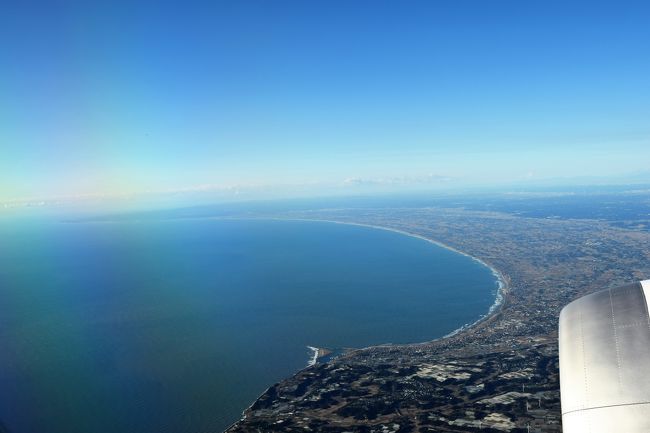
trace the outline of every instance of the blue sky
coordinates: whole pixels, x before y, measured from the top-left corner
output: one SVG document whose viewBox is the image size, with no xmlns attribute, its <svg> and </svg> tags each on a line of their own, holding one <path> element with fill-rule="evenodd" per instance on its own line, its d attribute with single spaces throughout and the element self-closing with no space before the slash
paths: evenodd
<svg viewBox="0 0 650 433">
<path fill-rule="evenodd" d="M 247 186 L 271 188 L 289 185 L 319 189 L 326 185 L 395 184 L 457 185 L 503 183 L 590 176 L 613 177 L 647 172 L 650 159 L 650 7 L 647 2 L 549 1 L 285 1 L 73 2 L 3 2 L 0 10 L 0 200 L 85 194 L 113 194 Z"/>
</svg>

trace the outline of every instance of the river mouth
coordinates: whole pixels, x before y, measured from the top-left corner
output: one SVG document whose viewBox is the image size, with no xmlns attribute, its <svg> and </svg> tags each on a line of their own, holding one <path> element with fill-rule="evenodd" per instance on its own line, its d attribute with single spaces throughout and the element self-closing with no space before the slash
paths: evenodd
<svg viewBox="0 0 650 433">
<path fill-rule="evenodd" d="M 320 222 L 256 220 L 205 220 L 57 224 L 39 227 L 19 234 L 5 233 L 0 311 L 2 326 L 0 340 L 9 354 L 0 361 L 0 417 L 12 433 L 57 433 L 125 431 L 152 432 L 191 432 L 224 430 L 269 385 L 305 367 L 314 355 L 308 347 L 363 347 L 387 343 L 416 343 L 441 337 L 483 316 L 494 302 L 497 283 L 490 269 L 466 256 L 403 234 L 373 228 Z"/>
</svg>

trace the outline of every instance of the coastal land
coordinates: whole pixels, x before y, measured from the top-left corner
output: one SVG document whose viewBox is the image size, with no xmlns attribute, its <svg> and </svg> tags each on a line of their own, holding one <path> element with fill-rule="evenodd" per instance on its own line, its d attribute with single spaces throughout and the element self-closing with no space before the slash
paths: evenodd
<svg viewBox="0 0 650 433">
<path fill-rule="evenodd" d="M 365 432 L 561 432 L 557 340 L 557 319 L 561 308 L 575 298 L 591 292 L 647 278 L 650 274 L 650 232 L 632 222 L 563 218 L 526 217 L 506 212 L 481 211 L 458 208 L 428 207 L 424 208 L 379 208 L 315 210 L 256 215 L 260 217 L 318 220 L 374 226 L 424 238 L 475 258 L 495 270 L 502 282 L 500 303 L 481 320 L 441 339 L 412 345 L 385 345 L 350 351 L 323 362 L 317 362 L 293 376 L 272 386 L 245 411 L 241 420 L 227 430 L 232 433 L 284 431 Z"/>
</svg>

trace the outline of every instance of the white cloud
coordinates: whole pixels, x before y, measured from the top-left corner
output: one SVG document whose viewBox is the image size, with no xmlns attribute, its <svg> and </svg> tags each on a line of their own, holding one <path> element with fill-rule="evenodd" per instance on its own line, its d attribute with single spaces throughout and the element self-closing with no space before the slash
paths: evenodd
<svg viewBox="0 0 650 433">
<path fill-rule="evenodd" d="M 402 185 L 406 186 L 411 185 L 416 185 L 439 184 L 446 183 L 454 180 L 454 178 L 447 176 L 436 174 L 427 174 L 429 175 L 411 176 L 385 177 L 369 178 L 354 177 L 348 178 L 343 181 L 343 186 L 354 186 L 371 185 L 379 186 L 383 185 L 388 186 L 395 185 L 397 186 Z"/>
</svg>

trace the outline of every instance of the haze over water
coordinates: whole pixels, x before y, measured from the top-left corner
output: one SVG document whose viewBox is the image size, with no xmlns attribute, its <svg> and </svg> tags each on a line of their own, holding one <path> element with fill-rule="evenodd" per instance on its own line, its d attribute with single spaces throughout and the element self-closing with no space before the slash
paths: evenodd
<svg viewBox="0 0 650 433">
<path fill-rule="evenodd" d="M 237 419 L 241 413 L 266 387 L 306 366 L 310 354 L 307 346 L 336 348 L 425 341 L 442 336 L 486 313 L 494 300 L 497 284 L 489 269 L 469 258 L 413 237 L 371 228 L 318 222 L 224 221 L 205 219 L 136 222 L 17 224 L 0 229 L 0 382 L 0 419 L 11 433 L 218 432 Z"/>
</svg>

